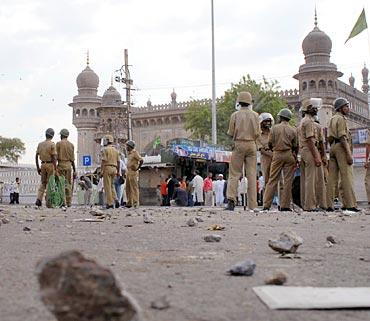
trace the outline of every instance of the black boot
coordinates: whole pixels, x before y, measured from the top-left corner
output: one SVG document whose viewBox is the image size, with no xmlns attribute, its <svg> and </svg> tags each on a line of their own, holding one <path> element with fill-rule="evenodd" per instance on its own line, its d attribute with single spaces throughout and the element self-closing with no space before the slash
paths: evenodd
<svg viewBox="0 0 370 321">
<path fill-rule="evenodd" d="M 232 200 L 228 199 L 227 207 L 224 209 L 230 211 L 234 211 L 235 206 L 235 202 Z"/>
<path fill-rule="evenodd" d="M 35 205 L 41 207 L 42 205 L 42 204 L 41 200 L 37 199 L 35 203 Z"/>
<path fill-rule="evenodd" d="M 120 208 L 120 204 L 118 200 L 116 200 L 115 203 L 115 208 Z"/>
</svg>

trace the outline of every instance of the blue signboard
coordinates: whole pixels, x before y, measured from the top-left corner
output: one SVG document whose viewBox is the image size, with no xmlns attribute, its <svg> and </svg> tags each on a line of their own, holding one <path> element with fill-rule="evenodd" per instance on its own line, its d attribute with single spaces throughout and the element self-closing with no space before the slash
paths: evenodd
<svg viewBox="0 0 370 321">
<path fill-rule="evenodd" d="M 83 166 L 91 166 L 92 164 L 92 160 L 91 155 L 84 155 L 83 158 Z"/>
</svg>

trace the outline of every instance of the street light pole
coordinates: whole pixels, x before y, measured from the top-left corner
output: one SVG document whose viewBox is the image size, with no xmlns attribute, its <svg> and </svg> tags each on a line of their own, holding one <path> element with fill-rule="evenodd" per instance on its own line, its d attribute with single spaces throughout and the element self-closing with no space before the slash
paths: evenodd
<svg viewBox="0 0 370 321">
<path fill-rule="evenodd" d="M 217 144 L 217 122 L 216 124 L 217 119 L 216 112 L 217 114 L 216 105 L 216 98 L 215 77 L 215 56 L 214 35 L 214 9 L 213 0 L 211 0 L 211 15 L 212 35 L 212 142 L 213 144 Z"/>
</svg>

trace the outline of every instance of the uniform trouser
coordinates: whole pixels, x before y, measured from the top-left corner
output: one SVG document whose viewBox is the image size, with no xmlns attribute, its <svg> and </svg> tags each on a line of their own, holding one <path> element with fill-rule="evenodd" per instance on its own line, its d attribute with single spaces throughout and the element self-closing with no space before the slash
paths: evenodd
<svg viewBox="0 0 370 321">
<path fill-rule="evenodd" d="M 243 175 L 243 164 L 245 164 L 246 177 L 248 181 L 247 199 L 249 209 L 253 209 L 257 207 L 257 197 L 256 174 L 257 159 L 256 154 L 256 145 L 254 141 L 236 141 L 234 149 L 232 152 L 231 160 L 229 170 L 229 177 L 227 187 L 227 198 L 236 202 L 237 190 L 239 178 Z"/>
<path fill-rule="evenodd" d="M 264 156 L 266 155 L 261 155 L 261 160 L 260 158 L 261 164 L 262 174 L 263 174 L 265 186 L 267 185 L 269 179 L 271 166 L 272 158 L 273 157 Z"/>
<path fill-rule="evenodd" d="M 367 196 L 368 201 L 370 204 L 370 168 L 369 166 L 366 170 L 365 179 L 364 178 L 365 185 Z"/>
<path fill-rule="evenodd" d="M 59 162 L 57 168 L 59 172 L 65 179 L 65 201 L 67 206 L 70 206 L 72 201 L 72 169 L 70 164 L 72 163 L 68 162 L 66 163 L 62 162 Z"/>
<path fill-rule="evenodd" d="M 301 164 L 300 168 L 301 172 L 300 187 L 300 192 L 302 208 L 307 211 L 315 209 L 317 204 L 315 188 L 316 186 L 316 172 L 317 167 L 315 165 L 314 158 L 311 152 L 308 148 L 305 147 L 300 150 L 301 158 Z"/>
<path fill-rule="evenodd" d="M 104 189 L 106 197 L 106 202 L 107 206 L 113 206 L 114 202 L 116 199 L 116 194 L 115 189 L 113 185 L 117 172 L 117 168 L 114 166 L 110 166 L 106 165 L 104 168 L 103 173 L 103 179 Z"/>
<path fill-rule="evenodd" d="M 316 180 L 315 185 L 316 199 L 316 203 L 318 207 L 325 209 L 327 208 L 327 202 L 326 197 L 327 191 L 326 184 L 325 171 L 326 169 L 324 165 L 319 166 L 321 167 L 316 167 Z"/>
<path fill-rule="evenodd" d="M 37 197 L 38 200 L 42 201 L 43 196 L 45 192 L 48 181 L 50 177 L 50 176 L 54 174 L 54 165 L 51 163 L 43 163 L 45 164 L 41 164 L 41 183 L 38 190 Z"/>
<path fill-rule="evenodd" d="M 282 190 L 280 202 L 280 208 L 289 208 L 291 203 L 292 195 L 292 184 L 294 176 L 295 163 L 296 163 L 291 150 L 286 151 L 274 151 L 273 154 L 270 173 L 270 177 L 265 191 L 264 198 L 264 202 L 263 206 L 270 209 L 273 199 L 275 192 L 276 194 L 277 186 L 282 172 L 283 176 L 284 184 Z"/>
<path fill-rule="evenodd" d="M 332 146 L 330 151 L 329 170 L 327 192 L 327 203 L 328 207 L 333 208 L 333 203 L 335 187 L 338 185 L 338 176 L 340 176 L 340 185 L 342 189 L 341 193 L 343 206 L 345 208 L 351 208 L 356 207 L 356 200 L 353 188 L 353 177 L 352 166 L 348 165 L 346 156 L 347 154 L 343 148 L 340 143 L 337 143 Z"/>
<path fill-rule="evenodd" d="M 91 201 L 92 189 L 87 189 L 86 191 L 85 189 L 84 196 L 84 205 L 87 206 L 91 205 Z"/>
<path fill-rule="evenodd" d="M 127 205 L 130 206 L 138 206 L 139 204 L 139 192 L 138 177 L 138 173 L 139 172 L 135 171 L 128 170 L 126 176 L 126 187 Z"/>
<path fill-rule="evenodd" d="M 209 191 L 205 192 L 205 206 L 213 206 L 213 193 L 212 191 Z"/>
</svg>

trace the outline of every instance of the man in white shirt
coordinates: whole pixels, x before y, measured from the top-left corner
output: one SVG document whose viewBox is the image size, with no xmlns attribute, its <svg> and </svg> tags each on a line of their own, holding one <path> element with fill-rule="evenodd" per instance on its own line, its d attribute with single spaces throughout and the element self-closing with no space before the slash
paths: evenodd
<svg viewBox="0 0 370 321">
<path fill-rule="evenodd" d="M 203 178 L 200 176 L 198 170 L 197 172 L 196 170 L 195 175 L 192 181 L 192 185 L 194 189 L 193 195 L 194 205 L 203 205 L 204 200 L 203 195 Z"/>
<path fill-rule="evenodd" d="M 222 174 L 218 174 L 220 175 L 217 175 L 217 180 L 213 182 L 213 189 L 215 196 L 215 200 L 216 206 L 223 206 L 224 202 L 224 195 L 223 190 L 224 192 L 225 181 Z"/>
<path fill-rule="evenodd" d="M 19 193 L 20 183 L 20 179 L 17 177 L 15 181 L 15 182 L 12 183 L 10 193 L 10 204 L 19 204 Z"/>
<path fill-rule="evenodd" d="M 120 155 L 120 172 L 121 170 L 120 176 L 118 176 L 115 178 L 114 185 L 117 197 L 118 202 L 119 202 L 121 206 L 123 202 L 122 198 L 123 194 L 123 185 L 125 181 L 124 176 L 125 178 L 125 173 L 127 168 L 124 156 L 121 152 Z"/>
</svg>

